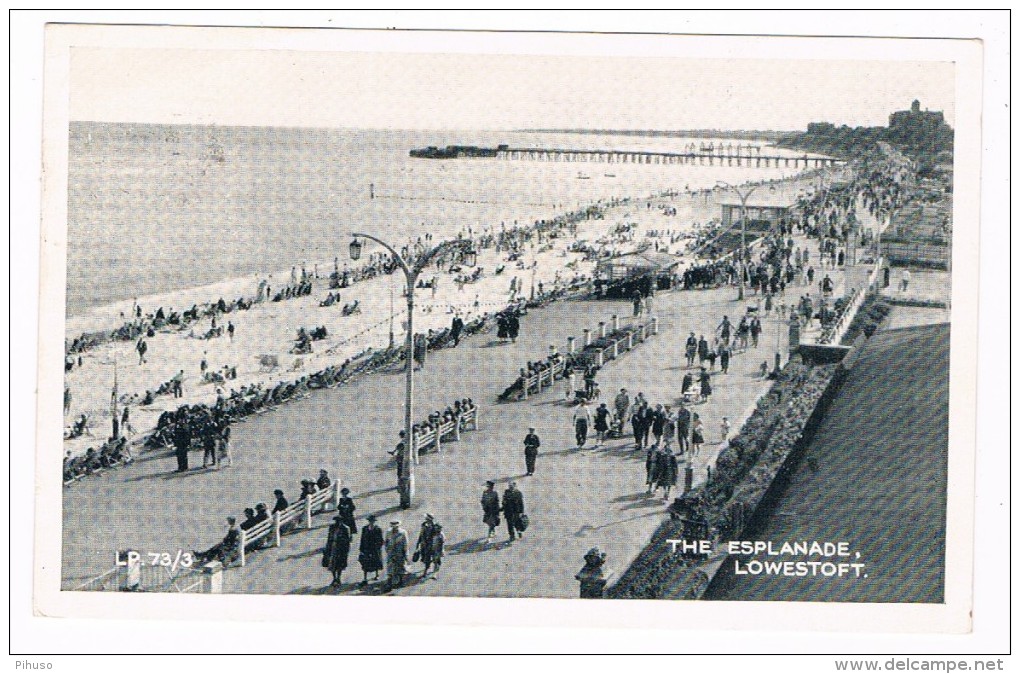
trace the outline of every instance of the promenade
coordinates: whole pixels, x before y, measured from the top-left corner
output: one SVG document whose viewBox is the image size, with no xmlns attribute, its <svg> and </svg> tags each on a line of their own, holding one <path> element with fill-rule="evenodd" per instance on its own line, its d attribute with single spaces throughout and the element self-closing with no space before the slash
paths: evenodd
<svg viewBox="0 0 1020 674">
<path fill-rule="evenodd" d="M 460 442 L 445 445 L 442 454 L 424 454 L 417 469 L 417 496 L 412 510 L 398 510 L 395 467 L 388 454 L 402 425 L 404 375 L 399 371 L 375 374 L 345 387 L 321 391 L 234 426 L 232 467 L 177 474 L 171 453 L 147 453 L 132 465 L 81 482 L 64 491 L 63 526 L 65 588 L 111 567 L 115 550 L 167 551 L 204 549 L 223 537 L 225 518 L 263 501 L 272 506 L 272 489 L 281 488 L 294 501 L 301 478 L 314 478 L 321 467 L 353 491 L 360 527 L 366 514 L 377 513 L 383 526 L 393 517 L 401 519 L 413 542 L 426 511 L 444 525 L 447 554 L 441 572 L 422 583 L 414 579 L 397 594 L 487 597 L 576 597 L 575 579 L 585 551 L 596 544 L 608 553 L 608 565 L 620 571 L 639 553 L 665 515 L 663 497 L 645 495 L 644 452 L 635 452 L 629 439 L 612 440 L 602 449 L 575 450 L 570 407 L 563 402 L 562 385 L 522 402 L 498 404 L 494 401 L 526 362 L 544 357 L 551 343 L 562 351 L 568 338 L 618 313 L 624 323 L 633 311 L 630 302 L 570 301 L 531 311 L 522 321 L 521 337 L 516 344 L 500 344 L 492 333 L 465 339 L 458 348 L 433 352 L 417 378 L 415 419 L 469 395 L 481 408 L 481 430 L 465 433 Z M 683 372 L 682 345 L 690 331 L 711 336 L 725 313 L 734 320 L 759 299 L 751 293 L 738 305 L 735 287 L 710 290 L 665 292 L 654 298 L 653 314 L 660 318 L 660 334 L 603 369 L 597 377 L 607 404 L 621 387 L 644 394 L 651 404 L 676 404 Z M 249 593 L 375 593 L 378 587 L 357 588 L 361 575 L 354 549 L 342 588 L 329 588 L 329 574 L 319 563 L 330 515 L 319 515 L 311 531 L 300 530 L 284 538 L 282 547 L 255 552 L 245 568 L 226 571 L 225 591 Z M 718 453 L 721 416 L 728 415 L 735 433 L 770 383 L 757 377 L 763 360 L 771 368 L 777 341 L 785 362 L 786 327 L 773 316 L 764 320 L 760 346 L 733 357 L 729 375 L 714 372 L 712 400 L 693 408 L 704 420 L 707 440 L 695 469 L 696 483 L 705 479 L 705 467 Z M 511 479 L 519 483 L 532 524 L 522 540 L 508 545 L 505 528 L 487 545 L 479 500 L 485 480 L 496 480 L 500 493 Z M 543 440 L 536 476 L 524 477 L 522 438 L 531 425 Z M 806 286 L 787 288 L 786 303 L 795 302 Z"/>
</svg>

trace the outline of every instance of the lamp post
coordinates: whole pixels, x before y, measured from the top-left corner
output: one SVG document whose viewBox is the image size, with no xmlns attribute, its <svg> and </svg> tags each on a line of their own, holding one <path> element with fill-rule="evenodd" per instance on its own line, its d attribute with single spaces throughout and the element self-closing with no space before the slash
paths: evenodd
<svg viewBox="0 0 1020 674">
<path fill-rule="evenodd" d="M 746 243 L 746 224 L 747 212 L 746 203 L 751 194 L 756 190 L 758 186 L 753 186 L 743 191 L 724 181 L 718 181 L 718 185 L 732 190 L 739 197 L 741 204 L 741 245 L 739 253 L 739 264 L 738 269 L 739 281 L 738 294 L 737 301 L 743 301 L 745 294 L 745 287 L 744 275 Z"/>
<path fill-rule="evenodd" d="M 413 380 L 414 332 L 413 322 L 414 314 L 414 290 L 418 276 L 436 255 L 455 247 L 463 248 L 467 266 L 473 266 L 476 255 L 470 240 L 460 239 L 444 242 L 435 247 L 424 251 L 416 259 L 406 260 L 390 245 L 376 237 L 362 233 L 353 233 L 354 238 L 349 246 L 351 259 L 356 261 L 360 258 L 363 245 L 358 237 L 374 241 L 388 250 L 405 274 L 407 289 L 407 328 L 405 342 L 405 367 L 406 371 L 404 456 L 400 463 L 401 471 L 398 480 L 400 507 L 404 509 L 410 508 L 414 495 L 415 487 L 412 426 L 413 422 L 413 400 L 414 384 Z"/>
</svg>

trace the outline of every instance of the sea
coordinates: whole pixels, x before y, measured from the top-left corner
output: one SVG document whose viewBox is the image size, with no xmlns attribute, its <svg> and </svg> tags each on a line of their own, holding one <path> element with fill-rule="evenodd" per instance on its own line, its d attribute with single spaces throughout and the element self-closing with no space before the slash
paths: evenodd
<svg viewBox="0 0 1020 674">
<path fill-rule="evenodd" d="M 437 241 L 471 229 L 474 233 L 548 218 L 600 200 L 703 189 L 723 180 L 732 184 L 789 177 L 801 170 L 793 167 L 763 167 L 560 162 L 482 158 L 440 160 L 411 158 L 410 149 L 432 146 L 460 145 L 682 152 L 691 143 L 708 143 L 714 139 L 503 131 L 451 130 L 422 131 L 72 122 L 69 128 L 66 307 L 69 318 L 121 300 L 288 270 L 293 266 L 332 265 L 335 258 L 345 262 L 352 231 L 364 231 L 400 245 L 430 232 Z M 800 157 L 801 153 L 770 148 L 762 153 Z M 714 138 L 715 143 L 738 144 L 748 142 Z"/>
</svg>

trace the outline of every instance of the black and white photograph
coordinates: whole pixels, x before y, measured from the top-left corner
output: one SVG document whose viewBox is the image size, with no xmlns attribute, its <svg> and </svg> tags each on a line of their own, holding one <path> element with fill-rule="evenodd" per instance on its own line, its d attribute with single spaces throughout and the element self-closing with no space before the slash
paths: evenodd
<svg viewBox="0 0 1020 674">
<path fill-rule="evenodd" d="M 981 116 L 981 47 L 967 40 L 722 35 L 551 33 L 51 24 L 46 27 L 34 584 L 36 610 L 65 617 L 151 616 L 161 600 L 201 594 L 210 616 L 286 606 L 283 616 L 324 611 L 400 618 L 400 601 L 425 599 L 475 617 L 510 606 L 537 624 L 574 615 L 599 625 L 744 628 L 742 615 L 816 628 L 966 633 L 972 624 Z"/>
</svg>

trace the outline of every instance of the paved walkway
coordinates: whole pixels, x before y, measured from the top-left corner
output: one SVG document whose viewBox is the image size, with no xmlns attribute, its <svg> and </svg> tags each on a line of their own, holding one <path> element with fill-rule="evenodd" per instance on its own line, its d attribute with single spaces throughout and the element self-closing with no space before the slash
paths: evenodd
<svg viewBox="0 0 1020 674">
<path fill-rule="evenodd" d="M 206 548 L 223 536 L 225 517 L 261 501 L 272 504 L 272 489 L 279 487 L 295 499 L 300 479 L 314 477 L 322 466 L 351 489 L 358 505 L 359 527 L 368 513 L 401 518 L 413 541 L 426 511 L 444 524 L 448 553 L 440 574 L 397 591 L 401 594 L 486 597 L 573 597 L 584 552 L 595 544 L 607 552 L 610 566 L 621 571 L 638 554 L 664 516 L 664 499 L 645 495 L 643 452 L 633 452 L 631 442 L 616 439 L 600 449 L 576 450 L 570 421 L 572 409 L 563 402 L 561 385 L 523 402 L 496 404 L 496 396 L 513 381 L 524 362 L 546 356 L 550 343 L 564 349 L 567 338 L 617 313 L 625 323 L 631 312 L 630 302 L 580 301 L 558 303 L 525 316 L 518 344 L 501 344 L 488 334 L 465 339 L 459 348 L 434 352 L 417 380 L 416 419 L 461 397 L 470 396 L 482 407 L 481 428 L 446 446 L 442 455 L 426 454 L 418 467 L 416 504 L 408 512 L 396 508 L 395 469 L 387 452 L 403 420 L 404 376 L 398 371 L 373 375 L 343 388 L 325 390 L 234 426 L 234 466 L 217 471 L 196 470 L 181 477 L 173 472 L 176 460 L 168 453 L 145 455 L 133 465 L 79 482 L 63 493 L 63 581 L 68 588 L 111 567 L 115 550 L 170 551 Z M 738 305 L 735 287 L 662 293 L 653 302 L 661 333 L 601 371 L 599 381 L 607 403 L 622 386 L 654 403 L 676 404 L 683 372 L 682 342 L 690 331 L 711 336 L 724 313 L 734 319 L 760 298 L 750 294 Z M 281 547 L 254 553 L 245 568 L 227 570 L 226 591 L 249 593 L 374 593 L 353 584 L 362 577 L 353 552 L 343 588 L 331 589 L 319 559 L 329 515 L 317 516 L 313 529 L 286 536 Z M 728 416 L 736 432 L 770 382 L 757 377 L 762 361 L 771 367 L 777 346 L 786 362 L 786 325 L 773 316 L 766 319 L 759 347 L 734 356 L 729 374 L 714 373 L 712 400 L 694 407 L 705 423 L 707 442 L 695 467 L 695 483 L 705 479 L 705 469 L 719 451 L 721 416 Z M 491 545 L 485 542 L 479 500 L 485 480 L 497 480 L 500 492 L 510 480 L 518 480 L 533 524 L 522 541 L 509 545 L 503 529 Z M 528 426 L 535 426 L 543 442 L 536 476 L 524 477 L 522 441 Z M 795 302 L 803 287 L 787 288 L 786 303 Z"/>
<path fill-rule="evenodd" d="M 401 593 L 458 596 L 576 596 L 575 574 L 588 547 L 601 545 L 615 568 L 623 568 L 640 550 L 664 515 L 664 500 L 644 495 L 644 453 L 634 453 L 629 442 L 618 440 L 599 450 L 575 450 L 568 406 L 562 403 L 560 386 L 523 402 L 495 404 L 495 399 L 525 361 L 545 355 L 551 342 L 563 347 L 566 337 L 631 309 L 628 302 L 561 302 L 531 313 L 523 319 L 522 338 L 514 345 L 496 343 L 490 334 L 467 339 L 460 348 L 433 353 L 419 381 L 416 417 L 468 394 L 482 405 L 482 427 L 438 454 L 425 455 L 418 469 L 416 506 L 410 511 L 398 511 L 394 466 L 386 454 L 402 421 L 403 373 L 376 374 L 350 386 L 320 392 L 234 427 L 234 467 L 177 476 L 171 454 L 147 455 L 133 465 L 79 483 L 64 491 L 64 577 L 66 586 L 110 568 L 114 550 L 158 551 L 207 547 L 222 536 L 224 518 L 260 501 L 271 503 L 272 490 L 279 486 L 293 499 L 299 481 L 325 467 L 354 491 L 360 517 L 374 511 L 384 520 L 397 515 L 413 537 L 426 511 L 445 524 L 448 559 L 437 578 L 403 589 Z M 733 287 L 714 290 L 666 293 L 655 298 L 655 312 L 660 318 L 660 334 L 604 369 L 598 378 L 607 399 L 623 385 L 655 402 L 674 403 L 680 386 L 683 339 L 690 330 L 710 334 L 724 314 L 739 314 Z M 282 548 L 256 552 L 246 568 L 227 571 L 227 590 L 234 592 L 285 593 L 332 592 L 318 558 L 329 516 L 319 516 L 312 531 L 300 531 L 285 538 Z M 735 430 L 768 384 L 756 376 L 761 361 L 772 362 L 778 322 L 768 319 L 760 347 L 733 358 L 730 374 L 713 376 L 713 400 L 696 408 L 706 423 L 707 441 L 696 475 L 704 480 L 704 464 L 714 458 L 722 415 L 730 416 Z M 508 546 L 503 530 L 495 545 L 485 545 L 479 498 L 486 479 L 498 480 L 500 491 L 511 478 L 519 481 L 533 525 L 523 540 Z M 543 442 L 536 476 L 525 478 L 521 442 L 529 424 L 535 426 Z M 361 579 L 353 553 L 348 579 Z M 341 592 L 361 591 L 347 586 Z"/>
</svg>

